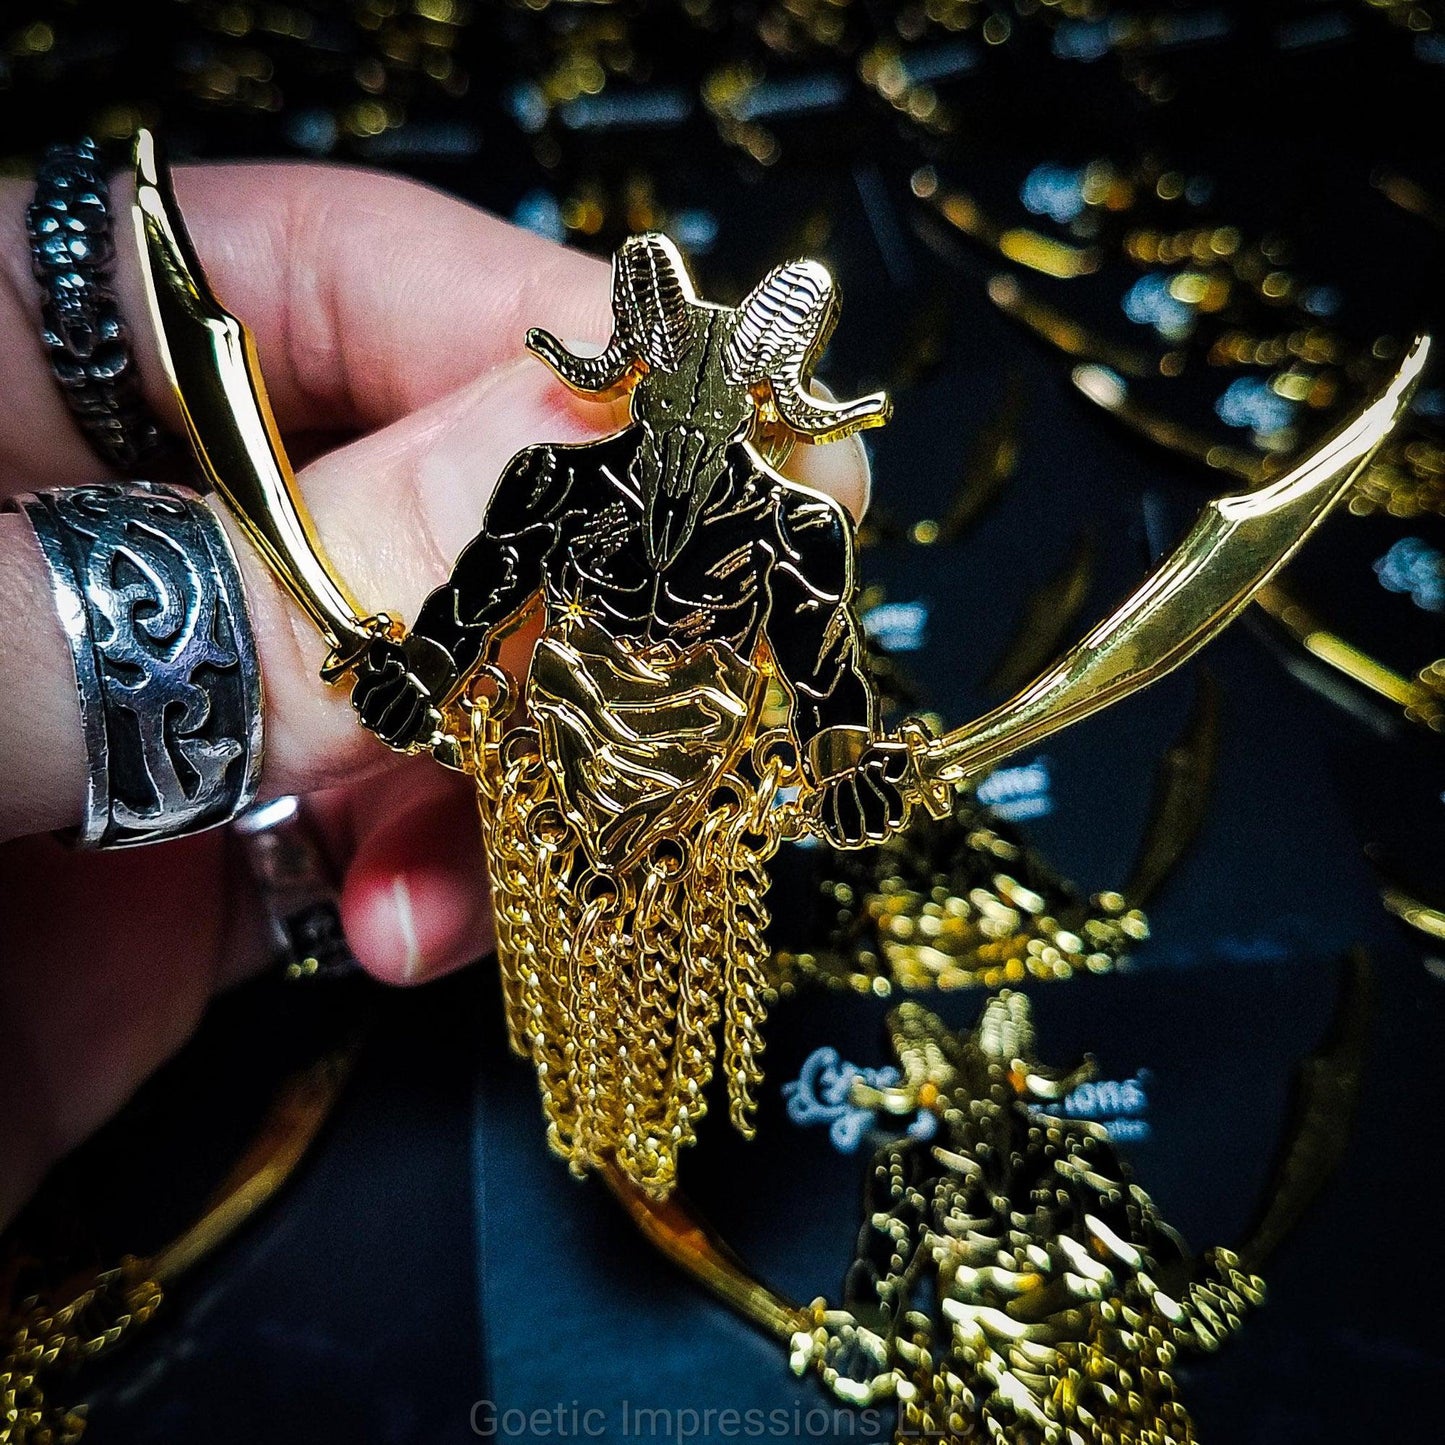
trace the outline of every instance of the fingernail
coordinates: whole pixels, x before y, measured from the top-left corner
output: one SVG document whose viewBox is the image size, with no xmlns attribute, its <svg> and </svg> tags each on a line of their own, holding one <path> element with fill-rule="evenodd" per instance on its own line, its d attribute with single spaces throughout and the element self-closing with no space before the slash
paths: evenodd
<svg viewBox="0 0 1445 1445">
<path fill-rule="evenodd" d="M 404 950 L 402 976 L 404 983 L 411 984 L 419 980 L 423 971 L 423 960 L 415 922 L 415 915 L 411 891 L 404 875 L 397 875 L 392 882 L 392 893 L 398 931 L 403 942 Z"/>
<path fill-rule="evenodd" d="M 871 477 L 867 452 L 860 437 L 855 435 L 843 441 L 822 446 L 800 446 L 794 451 L 785 471 L 806 485 L 833 495 L 845 505 L 857 521 L 866 511 L 871 489 Z"/>
</svg>

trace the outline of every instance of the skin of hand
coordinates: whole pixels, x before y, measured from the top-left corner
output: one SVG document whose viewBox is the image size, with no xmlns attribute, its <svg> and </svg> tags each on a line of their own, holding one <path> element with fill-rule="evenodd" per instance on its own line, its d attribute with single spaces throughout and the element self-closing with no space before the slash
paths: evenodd
<svg viewBox="0 0 1445 1445">
<path fill-rule="evenodd" d="M 509 457 L 529 442 L 587 440 L 623 425 L 623 411 L 574 398 L 522 349 L 526 328 L 539 324 L 581 349 L 601 346 L 611 330 L 608 267 L 408 180 L 341 168 L 303 164 L 207 166 L 178 170 L 175 187 L 200 257 L 222 302 L 253 329 L 277 419 L 295 454 L 316 455 L 298 479 L 329 555 L 364 607 L 410 616 L 478 529 L 491 488 Z M 13 1215 L 53 1162 L 101 1124 L 189 1036 L 213 993 L 265 965 L 261 912 L 245 867 L 227 830 L 117 853 L 73 853 L 48 835 L 79 820 L 85 763 L 71 665 L 33 538 L 21 517 L 0 514 L 0 1207 L 0 1224 Z M 341 883 L 342 918 L 353 950 L 370 973 L 392 983 L 420 982 L 467 963 L 491 947 L 491 918 L 471 784 L 424 758 L 398 758 L 359 728 L 344 688 L 328 689 L 317 678 L 324 647 L 223 513 L 241 561 L 267 694 L 264 794 L 303 793 Z M 29 186 L 11 179 L 0 183 L 0 495 L 103 478 L 50 376 L 39 342 L 40 308 L 23 225 Z M 128 222 L 129 187 L 113 186 L 117 257 L 115 283 L 151 404 L 172 427 L 179 425 L 150 330 Z M 857 441 L 796 449 L 789 473 L 862 513 L 869 483 L 865 454 Z M 523 672 L 531 638 L 514 638 L 502 663 Z"/>
</svg>

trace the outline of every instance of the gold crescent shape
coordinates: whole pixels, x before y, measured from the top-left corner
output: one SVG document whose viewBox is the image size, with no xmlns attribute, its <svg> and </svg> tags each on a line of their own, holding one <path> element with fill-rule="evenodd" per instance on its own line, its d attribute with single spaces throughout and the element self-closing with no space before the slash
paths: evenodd
<svg viewBox="0 0 1445 1445">
<path fill-rule="evenodd" d="M 605 1160 L 597 1166 L 601 1178 L 646 1241 L 687 1275 L 700 1283 L 755 1326 L 787 1345 L 798 1331 L 809 1331 L 819 1322 L 815 1309 L 796 1304 L 752 1276 L 735 1254 L 697 1214 L 678 1191 L 661 1200 L 645 1192 L 613 1161 Z"/>
<path fill-rule="evenodd" d="M 1396 374 L 1378 397 L 1283 477 L 1250 493 L 1213 500 L 1187 536 L 1139 587 L 1066 654 L 1010 700 L 978 720 L 935 740 L 917 723 L 904 724 L 922 797 L 932 812 L 947 808 L 951 789 L 1016 752 L 1154 682 L 1179 666 L 1219 633 L 1279 571 L 1347 489 L 1405 411 L 1431 350 L 1429 336 L 1418 335 Z"/>
<path fill-rule="evenodd" d="M 150 310 L 165 370 L 181 409 L 197 462 L 269 567 L 317 627 L 333 651 L 327 667 L 332 674 L 361 652 L 387 619 L 364 619 L 321 548 L 278 432 L 250 331 L 224 308 L 211 291 L 175 202 L 170 177 L 151 132 L 141 129 L 134 144 L 135 194 L 132 211 Z"/>
</svg>

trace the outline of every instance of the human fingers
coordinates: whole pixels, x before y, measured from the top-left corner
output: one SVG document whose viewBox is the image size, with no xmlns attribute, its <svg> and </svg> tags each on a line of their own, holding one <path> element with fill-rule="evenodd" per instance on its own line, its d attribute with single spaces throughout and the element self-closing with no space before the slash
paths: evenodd
<svg viewBox="0 0 1445 1445">
<path fill-rule="evenodd" d="M 178 202 L 212 286 L 227 307 L 246 322 L 255 339 L 282 432 L 376 430 L 519 358 L 526 329 L 535 325 L 582 344 L 605 342 L 612 321 L 606 263 L 546 240 L 423 184 L 383 172 L 296 162 L 178 167 L 174 176 Z M 0 391 L 10 403 L 0 418 L 0 489 L 84 479 L 100 469 L 61 401 L 38 341 L 40 292 L 31 272 L 24 217 L 32 188 L 23 181 L 0 182 Z M 151 329 L 140 266 L 125 214 L 133 191 L 124 177 L 111 188 L 116 249 L 114 279 L 150 404 L 175 424 L 177 417 Z M 866 500 L 867 460 L 857 439 L 837 446 L 799 448 L 790 469 L 799 479 L 834 494 L 860 515 Z"/>
<path fill-rule="evenodd" d="M 212 286 L 228 308 L 245 321 L 255 338 L 282 430 L 357 431 L 382 427 L 519 355 L 526 326 L 537 322 L 578 340 L 605 339 L 610 321 L 606 263 L 557 245 L 417 182 L 377 172 L 310 164 L 182 166 L 174 174 L 178 201 Z M 10 488 L 91 479 L 102 470 L 64 406 L 40 345 L 40 290 L 31 273 L 24 217 L 31 187 L 20 180 L 0 182 L 0 391 L 8 400 L 0 419 L 0 476 Z M 174 423 L 177 419 L 148 315 L 139 259 L 126 212 L 132 192 L 129 179 L 113 186 L 114 281 L 149 403 Z"/>
</svg>

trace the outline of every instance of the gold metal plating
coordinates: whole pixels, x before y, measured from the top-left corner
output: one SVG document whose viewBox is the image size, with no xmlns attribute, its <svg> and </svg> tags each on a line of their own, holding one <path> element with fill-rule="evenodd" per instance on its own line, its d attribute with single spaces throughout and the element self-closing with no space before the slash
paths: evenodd
<svg viewBox="0 0 1445 1445">
<path fill-rule="evenodd" d="M 770 961 L 769 976 L 781 993 L 791 993 L 805 980 L 876 997 L 889 997 L 897 992 L 997 988 L 1030 980 L 1065 980 L 1081 973 L 1100 974 L 1113 971 L 1149 934 L 1147 919 L 1130 896 L 1109 890 L 1087 897 L 1051 870 L 1040 854 L 998 832 L 990 811 L 961 789 L 948 819 L 916 818 L 906 831 L 867 854 L 833 854 L 821 885 L 831 926 L 804 951 L 778 950 Z"/>
<path fill-rule="evenodd" d="M 1138 589 L 1048 670 L 994 712 L 938 741 L 914 737 L 920 783 L 940 808 L 947 805 L 945 790 L 1169 673 L 1220 632 L 1279 571 L 1330 509 L 1345 493 L 1403 414 L 1422 374 L 1430 348 L 1428 337 L 1416 339 L 1397 374 L 1379 396 L 1283 477 L 1250 493 L 1211 501 L 1194 528 Z"/>
<path fill-rule="evenodd" d="M 1437 662 L 1428 665 L 1412 678 L 1400 673 L 1327 628 L 1281 584 L 1273 582 L 1260 590 L 1256 598 L 1258 605 L 1290 634 L 1311 656 L 1376 695 L 1401 707 L 1407 719 L 1436 732 L 1445 732 L 1445 664 Z"/>
<path fill-rule="evenodd" d="M 602 354 L 583 358 L 535 329 L 526 343 L 569 387 L 589 397 L 628 397 L 631 425 L 599 443 L 527 447 L 504 469 L 480 533 L 406 631 L 384 614 L 362 617 L 317 544 L 270 414 L 253 344 L 207 290 L 147 135 L 137 143 L 137 225 L 158 332 L 198 457 L 262 554 L 328 641 L 327 679 L 350 675 L 361 720 L 394 748 L 431 753 L 476 777 L 494 886 L 500 958 L 513 1045 L 536 1063 L 552 1143 L 577 1171 L 611 1160 L 650 1193 L 665 1195 L 702 1112 L 720 1028 L 731 1119 L 746 1132 L 761 1069 L 766 863 L 782 838 L 813 832 L 846 849 L 879 842 L 903 826 L 914 802 L 946 816 L 956 785 L 1172 670 L 1224 627 L 1302 542 L 1393 425 L 1424 365 L 1422 339 L 1382 398 L 1286 477 L 1249 495 L 1218 501 L 1154 575 L 1072 650 L 1001 709 L 940 739 L 913 721 L 894 739 L 879 734 L 876 699 L 861 663 L 851 523 L 837 502 L 786 480 L 771 465 L 796 443 L 821 444 L 887 420 L 885 396 L 835 401 L 814 394 L 810 376 L 837 318 L 838 294 L 825 268 L 807 260 L 776 267 L 737 308 L 702 302 L 674 245 L 657 234 L 631 238 L 613 259 L 614 334 Z M 544 630 L 524 682 L 496 673 L 496 644 L 540 598 Z M 502 732 L 514 698 L 526 701 L 527 725 Z M 763 710 L 769 684 L 787 703 L 777 720 Z"/>
<path fill-rule="evenodd" d="M 0 1259 L 0 1445 L 77 1445 L 86 1427 L 86 1408 L 65 1403 L 75 1398 L 76 1376 L 92 1361 L 127 1341 L 155 1315 L 168 1291 L 185 1271 L 210 1255 L 268 1203 L 292 1175 L 331 1112 L 352 1071 L 358 1048 L 349 1043 L 289 1078 L 269 1109 L 255 1138 L 196 1221 L 151 1258 L 128 1255 L 111 1269 L 85 1271 L 46 1294 L 18 1295 L 17 1285 L 30 1261 L 15 1257 Z"/>
<path fill-rule="evenodd" d="M 793 1369 L 816 1374 L 839 1398 L 858 1404 L 897 1400 L 899 1441 L 928 1436 L 966 1445 L 1008 1441 L 1023 1445 L 1163 1445 L 1195 1438 L 1174 1377 L 1178 1357 L 1217 1350 L 1264 1299 L 1264 1285 L 1223 1248 L 1194 1259 L 1132 1176 L 1100 1125 L 1053 1113 L 1090 1067 L 1058 1072 L 1038 1064 L 1028 999 L 1006 992 L 989 999 L 973 1033 L 960 1037 L 918 1003 L 901 1004 L 889 1017 L 889 1035 L 904 1081 L 880 1091 L 855 1083 L 854 1100 L 900 1116 L 931 1112 L 940 1126 L 932 1142 L 907 1140 L 885 1147 L 875 1159 L 857 1251 L 840 1310 L 815 1304 L 818 1322 L 791 1341 Z"/>
<path fill-rule="evenodd" d="M 1434 941 L 1445 943 L 1445 909 L 1432 906 L 1395 887 L 1386 887 L 1382 892 L 1382 900 L 1387 911 L 1409 926 Z"/>
<path fill-rule="evenodd" d="M 162 357 L 200 469 L 223 498 L 266 563 L 321 632 L 339 660 L 363 648 L 384 619 L 364 619 L 326 556 L 299 491 L 275 422 L 250 331 L 220 305 L 210 289 L 176 205 L 169 176 L 150 131 L 137 134 L 134 151 L 136 189 L 132 211 L 147 292 Z"/>
<path fill-rule="evenodd" d="M 874 1154 L 857 1243 L 837 1307 L 822 1296 L 803 1306 L 759 1280 L 681 1193 L 662 1201 L 642 1194 L 620 1170 L 604 1168 L 602 1176 L 644 1237 L 671 1262 L 789 1350 L 795 1372 L 813 1374 L 852 1405 L 898 1402 L 897 1445 L 924 1437 L 958 1445 L 1187 1445 L 1196 1437 L 1179 1391 L 1188 1357 L 1215 1352 L 1264 1298 L 1257 1271 L 1293 1231 L 1346 1156 L 1371 1026 L 1372 964 L 1358 949 L 1342 960 L 1334 1022 L 1321 1047 L 1297 1066 L 1290 1133 L 1283 1139 L 1254 1229 L 1239 1247 L 1190 1255 L 1098 1124 L 1069 1116 L 1070 1090 L 1093 1075 L 1091 1063 L 1063 1071 L 1038 1063 L 1029 999 L 1005 992 L 987 1001 L 973 1030 L 958 1032 L 915 1000 L 890 1013 L 886 1031 L 902 1079 L 884 1088 L 854 1080 L 852 1103 L 896 1119 L 898 1134 Z M 931 1138 L 918 1138 L 920 1115 L 935 1121 Z"/>
<path fill-rule="evenodd" d="M 1219 1247 L 1194 1257 L 1138 1183 L 1099 1124 L 1066 1116 L 1064 1099 L 1092 1075 L 1092 1065 L 1057 1071 L 1038 1062 L 1028 999 L 1006 991 L 988 1000 L 974 1029 L 958 1034 L 916 1001 L 892 1010 L 886 1028 L 903 1080 L 889 1089 L 854 1082 L 853 1103 L 899 1119 L 931 1115 L 937 1126 L 931 1139 L 899 1138 L 874 1156 L 857 1244 L 839 1306 L 822 1297 L 801 1306 L 757 1279 L 680 1195 L 661 1202 L 638 1192 L 621 1171 L 604 1169 L 603 1177 L 646 1239 L 681 1269 L 788 1349 L 794 1373 L 815 1375 L 837 1398 L 856 1406 L 897 1403 L 897 1443 L 924 1438 L 965 1445 L 1180 1445 L 1196 1438 L 1176 1378 L 1180 1361 L 1218 1350 L 1264 1300 L 1264 1285 L 1242 1257 Z M 1288 1218 L 1310 1192 L 1309 1179 L 1278 1197 Z M 1338 1128 L 1314 1126 L 1299 1143 L 1339 1138 Z"/>
<path fill-rule="evenodd" d="M 546 632 L 534 651 L 527 692 L 529 712 L 538 724 L 540 755 L 549 771 L 557 800 L 595 869 L 614 873 L 637 865 L 664 840 L 679 837 L 706 808 L 711 794 L 731 775 L 754 740 L 765 680 L 757 670 L 725 644 L 705 643 L 681 653 L 665 645 L 641 649 L 625 646 L 593 621 Z"/>
<path fill-rule="evenodd" d="M 797 1305 L 755 1279 L 726 1243 L 690 1210 L 679 1193 L 663 1200 L 637 1190 L 626 1174 L 609 1161 L 598 1172 L 644 1238 L 661 1254 L 755 1326 L 787 1345 L 797 1332 L 811 1330 L 821 1317 L 815 1308 Z"/>
<path fill-rule="evenodd" d="M 716 780 L 716 795 L 694 825 L 629 869 L 601 868 L 588 856 L 582 832 L 567 818 L 536 727 L 501 728 L 500 712 L 477 707 L 469 767 L 477 779 L 497 926 L 497 943 L 510 1045 L 536 1065 L 550 1144 L 577 1173 L 610 1161 L 652 1196 L 666 1195 L 674 1181 L 678 1151 L 692 1142 L 704 1113 L 720 1021 L 731 1121 L 747 1135 L 760 1079 L 765 990 L 766 861 L 779 842 L 773 798 L 781 773 L 774 767 L 756 785 L 730 772 Z"/>
<path fill-rule="evenodd" d="M 162 1291 L 145 1261 L 127 1257 L 115 1268 L 95 1272 L 63 1291 L 59 1303 L 36 1296 L 25 1298 L 4 1320 L 0 1352 L 0 1445 L 75 1445 L 86 1428 L 85 1408 L 66 1405 L 52 1397 L 53 1382 L 65 1380 L 89 1361 L 110 1350 L 148 1322 L 162 1301 Z"/>
</svg>

